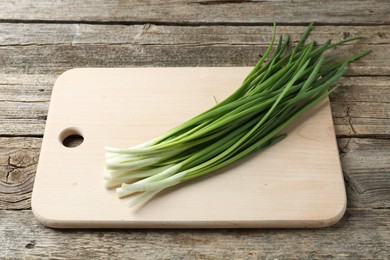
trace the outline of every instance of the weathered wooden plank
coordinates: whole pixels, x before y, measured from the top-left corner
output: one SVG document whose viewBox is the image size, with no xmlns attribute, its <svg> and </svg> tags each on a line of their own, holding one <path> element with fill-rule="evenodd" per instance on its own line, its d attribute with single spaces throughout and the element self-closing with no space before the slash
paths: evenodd
<svg viewBox="0 0 390 260">
<path fill-rule="evenodd" d="M 30 204 L 31 195 L 40 149 L 42 138 L 25 138 L 21 137 L 13 138 L 0 138 L 0 209 L 23 209 L 30 208 Z M 0 215 L 2 214 L 0 210 Z"/>
<path fill-rule="evenodd" d="M 323 229 L 297 229 L 293 231 L 288 229 L 258 230 L 247 230 L 243 229 L 229 230 L 223 229 L 207 230 L 79 230 L 75 231 L 57 230 L 46 228 L 38 223 L 30 211 L 0 211 L 0 239 L 2 246 L 0 253 L 0 258 L 13 259 L 39 259 L 47 257 L 59 259 L 106 258 L 157 259 L 308 259 L 331 258 L 342 259 L 346 258 L 361 259 L 385 259 L 389 256 L 390 240 L 390 210 L 368 210 L 348 210 L 342 221 L 332 227 Z"/>
<path fill-rule="evenodd" d="M 0 30 L 5 32 L 0 41 L 0 72 L 7 73 L 59 73 L 74 67 L 169 66 L 250 66 L 256 63 L 260 54 L 264 52 L 271 39 L 272 28 L 268 26 L 251 27 L 213 26 L 166 26 L 146 25 L 122 26 L 64 24 L 0 24 Z M 344 26 L 339 27 L 319 26 L 313 32 L 312 38 L 322 42 L 329 38 L 340 40 L 349 36 L 365 36 L 354 44 L 338 48 L 337 52 L 345 56 L 367 49 L 373 49 L 373 53 L 350 66 L 349 75 L 390 75 L 390 61 L 385 57 L 390 56 L 390 48 L 386 47 L 390 45 L 390 26 L 366 27 L 362 26 L 358 27 Z M 288 33 L 296 41 L 304 30 L 304 27 L 280 26 L 278 33 L 283 34 Z"/>
<path fill-rule="evenodd" d="M 341 86 L 331 94 L 331 102 L 334 103 L 349 102 L 353 103 L 354 102 L 358 103 L 362 102 L 375 103 L 385 103 L 389 102 L 390 98 L 390 77 L 343 77 L 337 84 Z"/>
<path fill-rule="evenodd" d="M 41 102 L 50 101 L 51 92 L 53 84 L 57 77 L 57 75 L 23 74 L 0 74 L 0 102 Z"/>
<path fill-rule="evenodd" d="M 246 24 L 257 23 L 272 23 L 276 18 L 279 22 L 288 23 L 298 23 L 314 21 L 329 24 L 359 23 L 366 24 L 378 24 L 389 23 L 389 15 L 390 6 L 388 1 L 384 0 L 361 1 L 357 0 L 342 1 L 332 0 L 324 2 L 311 1 L 307 0 L 295 2 L 286 0 L 272 1 L 263 1 L 249 0 L 242 1 L 220 0 L 168 1 L 123 1 L 117 0 L 108 2 L 103 0 L 93 1 L 73 1 L 69 2 L 41 0 L 32 2 L 25 0 L 23 1 L 7 1 L 3 3 L 0 12 L 0 17 L 4 20 L 25 20 L 95 22 L 150 22 L 192 24 L 207 23 L 242 23 Z"/>
<path fill-rule="evenodd" d="M 16 124 L 20 124 L 21 128 L 25 126 L 26 130 L 20 129 L 19 135 L 42 135 L 43 133 L 40 125 L 45 123 L 48 107 L 48 102 L 13 102 L 7 101 L 5 102 L 0 102 L 0 110 L 5 112 L 0 118 L 3 125 L 2 126 L 1 134 L 11 134 L 16 131 L 15 127 L 17 127 Z M 31 130 L 36 129 L 33 131 Z"/>
<path fill-rule="evenodd" d="M 332 113 L 337 136 L 362 136 L 364 135 L 389 136 L 390 132 L 390 78 L 386 77 L 373 77 L 369 78 L 361 77 L 346 77 L 341 80 L 339 84 L 342 85 L 330 96 Z"/>
<path fill-rule="evenodd" d="M 341 154 L 341 159 L 342 167 L 347 185 L 348 203 L 348 207 L 362 207 L 385 208 L 390 208 L 390 139 L 373 139 L 353 138 L 349 139 L 339 139 L 338 143 Z"/>
<path fill-rule="evenodd" d="M 337 102 L 331 103 L 336 133 L 340 136 L 375 136 L 389 137 L 390 131 L 390 103 L 386 102 L 367 102 L 364 101 L 360 102 Z"/>
<path fill-rule="evenodd" d="M 43 135 L 52 87 L 57 76 L 55 75 L 44 75 L 4 74 L 0 74 L 0 112 L 0 122 L 1 126 L 0 131 L 0 135 Z"/>
<path fill-rule="evenodd" d="M 44 131 L 46 120 L 46 115 L 40 114 L 37 119 L 34 114 L 28 113 L 24 118 L 18 117 L 13 117 L 5 119 L 0 117 L 0 120 L 2 125 L 0 129 L 0 136 L 42 136 Z M 31 105 L 26 106 L 26 111 L 28 108 L 33 106 Z M 42 110 L 38 110 L 38 112 L 42 112 Z M 35 110 L 35 108 L 32 109 Z"/>
<path fill-rule="evenodd" d="M 6 46 L 0 47 L 0 61 L 2 65 L 0 68 L 0 73 L 32 73 L 45 74 L 54 73 L 58 74 L 66 70 L 77 67 L 179 67 L 208 66 L 252 66 L 258 61 L 259 57 L 266 50 L 265 46 L 232 45 L 227 43 L 226 45 L 203 44 L 185 45 L 74 45 L 21 46 L 19 47 L 11 46 Z M 390 56 L 390 48 L 376 47 L 372 45 L 373 52 L 364 59 L 351 64 L 348 73 L 351 75 L 390 75 L 390 64 L 386 57 Z M 345 47 L 342 52 L 347 55 L 352 55 L 368 48 L 368 46 L 356 46 L 354 47 Z"/>
<path fill-rule="evenodd" d="M 60 46 L 48 46 L 42 47 L 36 46 L 14 47 L 2 47 L 0 50 L 0 62 L 4 65 L 0 68 L 0 72 L 7 73 L 60 73 L 66 70 L 77 67 L 131 67 L 142 66 L 146 67 L 171 66 L 177 67 L 186 66 L 243 66 L 249 63 L 255 63 L 257 56 L 253 53 L 259 53 L 259 48 L 251 47 L 240 47 L 222 46 L 214 47 L 194 46 L 182 47 L 163 45 L 165 46 L 132 46 L 82 45 L 66 46 L 62 45 Z"/>
<path fill-rule="evenodd" d="M 390 164 L 390 139 L 339 138 L 338 142 L 347 189 L 348 206 L 354 208 L 390 208 Z M 17 138 L 0 138 L 0 209 L 26 209 L 30 208 L 30 199 L 33 181 L 35 175 L 41 142 L 41 138 Z"/>
<path fill-rule="evenodd" d="M 64 24 L 26 23 L 0 23 L 0 46 L 14 45 L 15 46 L 27 45 L 84 44 L 113 44 L 117 45 L 122 44 L 166 45 L 191 45 L 212 44 L 217 45 L 222 44 L 267 46 L 272 38 L 272 26 L 259 25 L 257 26 L 217 26 L 213 25 L 203 26 L 181 26 L 159 25 L 149 23 L 138 25 L 117 25 L 68 23 Z M 315 39 L 320 43 L 330 39 L 337 41 L 350 37 L 361 36 L 363 38 L 356 42 L 377 45 L 383 45 L 390 44 L 390 26 L 385 25 L 381 26 L 326 26 L 316 24 L 307 41 Z M 306 26 L 295 26 L 277 25 L 277 34 L 282 35 L 289 34 L 294 41 L 298 41 Z"/>
</svg>

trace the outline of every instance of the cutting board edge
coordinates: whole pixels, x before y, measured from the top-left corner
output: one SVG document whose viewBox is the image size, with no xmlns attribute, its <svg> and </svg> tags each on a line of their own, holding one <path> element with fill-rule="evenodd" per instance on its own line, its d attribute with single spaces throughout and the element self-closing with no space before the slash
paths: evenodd
<svg viewBox="0 0 390 260">
<path fill-rule="evenodd" d="M 241 220 L 233 221 L 220 220 L 188 221 L 140 221 L 96 220 L 83 220 L 79 221 L 51 219 L 40 213 L 35 204 L 34 195 L 31 202 L 33 214 L 38 221 L 38 222 L 47 227 L 54 228 L 72 228 L 76 229 L 95 228 L 107 228 L 150 229 L 166 229 L 171 228 L 178 229 L 201 228 L 209 229 L 228 228 L 322 228 L 331 226 L 339 222 L 343 217 L 346 211 L 347 201 L 345 196 L 342 203 L 340 204 L 341 208 L 334 212 L 333 216 L 327 216 L 326 218 L 305 220 L 300 219 L 294 220 L 249 220 L 245 221 Z"/>
</svg>

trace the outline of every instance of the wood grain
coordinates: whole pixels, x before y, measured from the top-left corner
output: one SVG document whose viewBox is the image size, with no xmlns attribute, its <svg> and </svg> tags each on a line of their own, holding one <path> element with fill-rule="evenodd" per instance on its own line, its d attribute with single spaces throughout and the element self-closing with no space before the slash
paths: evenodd
<svg viewBox="0 0 390 260">
<path fill-rule="evenodd" d="M 359 207 L 386 208 L 390 209 L 390 139 L 376 139 L 370 140 L 358 138 L 352 139 L 339 139 L 339 146 L 341 153 L 341 159 L 344 175 L 347 185 L 347 190 L 349 195 L 348 207 Z"/>
<path fill-rule="evenodd" d="M 336 130 L 337 136 L 347 136 L 351 137 L 356 136 L 380 136 L 383 138 L 389 137 L 390 131 L 390 81 L 390 77 L 345 77 L 339 81 L 340 87 L 330 96 L 333 118 Z"/>
<path fill-rule="evenodd" d="M 61 44 L 68 45 L 86 44 L 95 45 L 99 44 L 114 45 L 138 44 L 143 45 L 205 45 L 243 45 L 268 46 L 272 37 L 272 27 L 264 25 L 248 26 L 218 26 L 214 25 L 196 26 L 189 26 L 161 25 L 150 23 L 127 25 L 114 24 L 110 25 L 102 24 L 86 24 L 74 22 L 74 23 L 0 23 L 0 28 L 2 32 L 0 46 L 57 45 Z M 334 42 L 351 37 L 363 37 L 354 43 L 347 43 L 347 45 L 356 45 L 356 43 L 370 45 L 383 45 L 390 44 L 390 29 L 388 25 L 368 26 L 355 26 L 347 25 L 331 26 L 314 24 L 314 28 L 307 40 L 310 41 L 315 39 L 320 43 L 332 38 Z M 294 25 L 295 26 L 277 24 L 277 35 L 289 34 L 294 42 L 298 41 L 308 24 Z"/>
<path fill-rule="evenodd" d="M 27 209 L 31 207 L 31 195 L 39 154 L 42 138 L 33 138 L 13 137 L 11 138 L 0 138 L 0 216 L 3 209 Z"/>
<path fill-rule="evenodd" d="M 390 210 L 381 210 L 359 209 L 357 210 L 348 210 L 342 221 L 330 228 L 318 229 L 247 230 L 243 229 L 233 230 L 218 229 L 214 230 L 80 230 L 55 230 L 46 228 L 38 223 L 30 211 L 1 211 L 0 226 L 0 241 L 2 245 L 0 252 L 0 258 L 11 259 L 18 259 L 22 258 L 31 259 L 51 258 L 58 259 L 74 259 L 95 258 L 99 259 L 114 258 L 139 259 L 304 259 L 321 259 L 325 258 L 348 259 L 387 259 L 390 246 Z"/>
<path fill-rule="evenodd" d="M 1 125 L 0 132 L 0 136 L 13 136 L 17 135 L 30 136 L 41 136 L 43 135 L 50 99 L 51 91 L 57 75 L 41 75 L 37 74 L 33 75 L 21 74 L 0 74 L 0 86 L 1 90 L 0 101 L 0 119 Z"/>
<path fill-rule="evenodd" d="M 185 66 L 251 66 L 255 64 L 270 42 L 272 30 L 266 26 L 247 27 L 225 26 L 160 26 L 147 24 L 130 26 L 118 25 L 59 24 L 30 24 L 26 33 L 26 24 L 0 24 L 0 30 L 4 30 L 7 34 L 0 42 L 0 73 L 58 74 L 75 67 L 103 67 L 170 66 L 178 67 Z M 327 26 L 319 26 L 314 29 L 311 39 L 316 39 L 320 44 L 330 38 L 336 41 L 341 40 L 347 37 L 364 36 L 360 41 L 339 48 L 332 52 L 347 56 L 363 50 L 372 49 L 372 53 L 364 59 L 351 64 L 348 73 L 352 75 L 390 75 L 390 66 L 386 57 L 390 56 L 389 50 L 390 40 L 390 27 L 386 26 L 365 27 L 339 26 L 335 27 Z M 304 30 L 305 26 L 281 26 L 277 28 L 279 34 L 290 34 L 293 40 L 297 41 Z"/>
<path fill-rule="evenodd" d="M 286 0 L 274 1 L 260 1 L 252 0 L 236 1 L 226 0 L 162 1 L 123 1 L 117 0 L 108 2 L 103 0 L 94 0 L 69 2 L 41 0 L 32 2 L 25 0 L 16 2 L 8 1 L 2 4 L 0 16 L 3 20 L 43 21 L 110 22 L 117 22 L 138 23 L 147 22 L 193 24 L 211 24 L 220 23 L 224 24 L 235 23 L 239 24 L 266 23 L 271 24 L 276 18 L 279 22 L 288 23 L 298 23 L 316 21 L 328 24 L 389 24 L 388 12 L 389 8 L 389 2 L 385 0 L 369 1 L 369 5 L 364 1 L 355 0 L 341 1 L 333 0 L 325 2 L 320 2 L 307 0 L 301 1 L 290 1 Z"/>
<path fill-rule="evenodd" d="M 69 69 L 79 67 L 194 67 L 203 66 L 207 67 L 214 66 L 252 66 L 259 60 L 259 55 L 265 51 L 265 46 L 258 46 L 211 45 L 198 44 L 185 46 L 155 45 L 129 45 L 125 46 L 121 45 L 68 45 L 28 46 L 15 47 L 13 46 L 0 47 L 0 61 L 3 65 L 0 69 L 0 73 L 17 73 L 40 74 L 61 73 Z M 389 48 L 381 49 L 383 48 L 373 46 L 374 52 L 365 59 L 349 65 L 349 75 L 390 75 L 390 69 L 386 57 L 390 55 Z M 368 46 L 361 46 L 351 51 L 346 51 L 351 55 L 367 49 Z"/>
<path fill-rule="evenodd" d="M 385 0 L 323 1 L 237 1 L 223 0 L 189 1 L 118 1 L 33 1 L 2 1 L 0 11 L 0 71 L 8 74 L 0 77 L 2 81 L 13 78 L 0 86 L 0 102 L 6 111 L 0 109 L 1 168 L 0 209 L 28 208 L 32 182 L 27 176 L 29 171 L 35 172 L 34 158 L 38 157 L 41 139 L 27 136 L 32 135 L 42 136 L 45 121 L 36 119 L 25 105 L 26 115 L 14 105 L 4 104 L 8 100 L 23 102 L 33 107 L 34 101 L 46 99 L 57 76 L 74 65 L 97 66 L 171 66 L 178 62 L 183 66 L 225 65 L 230 66 L 250 65 L 255 61 L 252 50 L 260 54 L 265 48 L 256 48 L 269 42 L 270 24 L 275 20 L 289 26 L 281 26 L 291 33 L 300 32 L 308 22 L 317 21 L 322 25 L 315 28 L 316 38 L 329 32 L 338 38 L 363 34 L 368 47 L 374 47 L 376 53 L 374 59 L 350 71 L 351 75 L 389 75 L 388 50 L 389 38 L 389 2 Z M 363 209 L 349 210 L 341 223 L 330 228 L 318 230 L 239 230 L 206 232 L 201 230 L 172 231 L 56 231 L 44 228 L 36 222 L 30 211 L 12 211 L 0 210 L 0 258 L 10 259 L 73 258 L 128 258 L 225 259 L 229 258 L 248 259 L 316 259 L 321 258 L 386 259 L 389 254 L 388 166 L 384 163 L 390 160 L 387 156 L 389 127 L 387 118 L 388 79 L 379 77 L 350 77 L 352 84 L 332 95 L 332 109 L 339 138 L 338 142 L 341 156 L 346 156 L 343 163 L 350 207 L 386 207 L 380 210 Z M 11 165 L 31 160 L 32 166 L 20 169 L 14 183 L 31 183 L 27 185 L 4 184 L 8 170 L 12 169 L 8 162 L 8 154 L 12 155 Z M 173 45 L 155 53 L 165 56 L 158 60 L 136 52 L 141 49 L 151 56 L 159 45 Z M 119 55 L 127 45 L 135 46 L 135 60 Z M 235 49 L 212 56 L 209 52 L 227 45 Z M 43 86 L 45 91 L 32 94 L 25 85 L 30 85 L 33 92 Z M 236 47 L 254 48 L 238 54 Z M 48 108 L 32 109 L 42 116 Z M 34 78 L 30 73 L 41 75 L 48 80 Z M 148 44 L 157 47 L 146 49 L 137 46 Z M 2 92 L 9 82 L 11 91 Z M 91 48 L 86 56 L 81 50 Z M 193 59 L 183 61 L 183 54 Z M 23 82 L 13 84 L 21 77 Z M 195 50 L 192 45 L 205 51 Z M 343 98 L 348 99 L 344 106 Z M 176 51 L 180 48 L 187 51 Z"/>
</svg>

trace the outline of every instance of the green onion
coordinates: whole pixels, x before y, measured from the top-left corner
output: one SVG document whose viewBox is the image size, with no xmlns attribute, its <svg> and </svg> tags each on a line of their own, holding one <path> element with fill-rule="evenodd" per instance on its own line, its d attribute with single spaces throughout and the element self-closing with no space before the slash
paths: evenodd
<svg viewBox="0 0 390 260">
<path fill-rule="evenodd" d="M 323 52 L 359 38 L 347 39 L 334 44 L 329 40 L 319 46 L 312 42 L 304 44 L 313 27 L 311 23 L 297 44 L 292 50 L 288 50 L 289 36 L 284 39 L 281 35 L 274 53 L 270 56 L 276 36 L 276 25 L 274 25 L 271 43 L 260 60 L 248 75 L 238 89 L 223 101 L 206 111 L 159 136 L 154 139 L 134 147 L 125 149 L 106 147 L 106 160 L 105 183 L 107 188 L 115 187 L 119 197 L 131 196 L 128 206 L 132 206 L 150 199 L 162 190 L 199 177 L 231 164 L 241 159 L 254 154 L 282 140 L 286 135 L 280 135 L 280 131 L 307 109 L 329 95 L 338 86 L 333 86 L 336 81 L 345 74 L 347 64 L 370 54 L 370 50 L 342 59 L 336 56 L 328 57 Z"/>
</svg>

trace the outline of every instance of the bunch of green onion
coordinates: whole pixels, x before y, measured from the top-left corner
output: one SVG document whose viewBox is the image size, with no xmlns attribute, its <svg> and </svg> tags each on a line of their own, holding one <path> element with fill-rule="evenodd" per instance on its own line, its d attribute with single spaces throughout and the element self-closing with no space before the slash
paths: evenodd
<svg viewBox="0 0 390 260">
<path fill-rule="evenodd" d="M 289 46 L 289 36 L 281 37 L 271 57 L 270 55 L 276 36 L 276 26 L 275 23 L 271 43 L 262 57 L 237 90 L 224 100 L 211 108 L 154 139 L 137 146 L 125 149 L 106 147 L 106 160 L 105 183 L 107 188 L 115 187 L 119 197 L 131 196 L 128 206 L 132 206 L 148 200 L 161 191 L 178 184 L 189 181 L 219 169 L 260 151 L 282 140 L 287 135 L 279 135 L 280 131 L 305 110 L 324 98 L 338 87 L 333 84 L 345 73 L 347 64 L 352 62 L 370 53 L 366 51 L 345 59 L 341 59 L 336 56 L 325 56 L 323 52 L 359 38 L 351 38 L 332 44 L 330 39 L 321 45 L 317 45 L 314 41 L 306 44 L 305 42 L 314 25 L 310 24 L 299 41 L 294 48 Z"/>
</svg>

